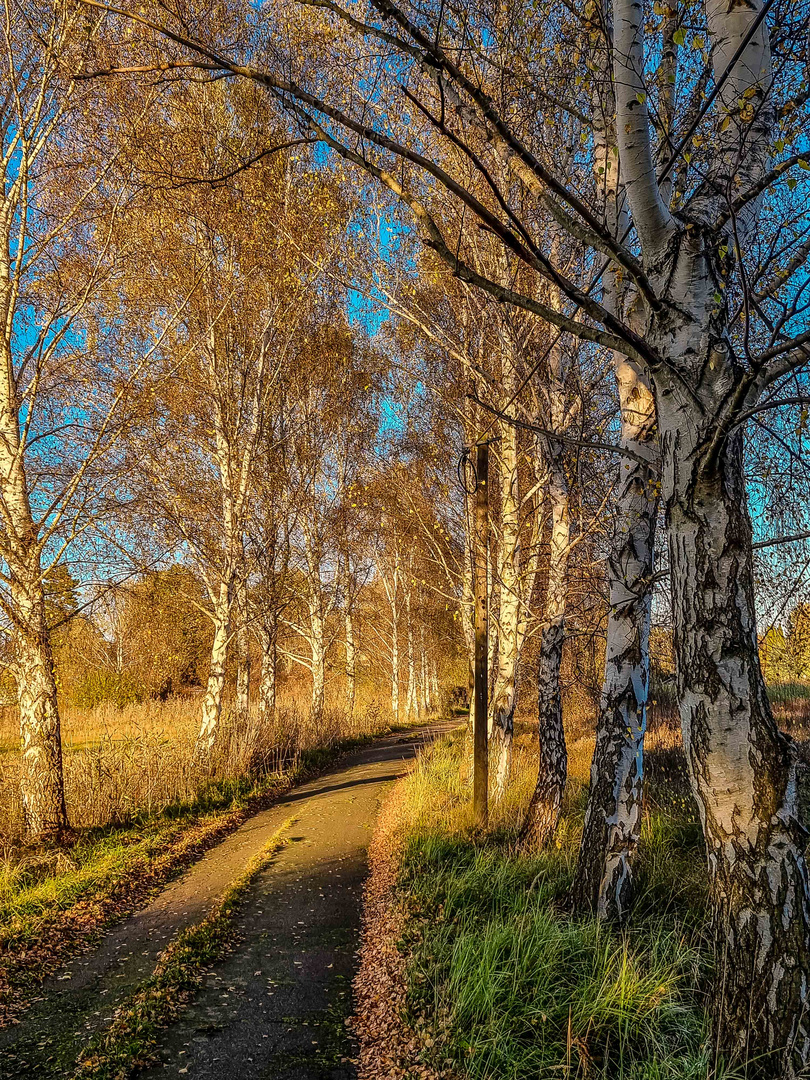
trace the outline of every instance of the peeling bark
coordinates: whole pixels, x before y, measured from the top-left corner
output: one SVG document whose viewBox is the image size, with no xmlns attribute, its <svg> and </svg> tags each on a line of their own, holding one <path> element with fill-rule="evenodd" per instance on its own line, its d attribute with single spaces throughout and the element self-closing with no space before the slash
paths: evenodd
<svg viewBox="0 0 810 1080">
<path fill-rule="evenodd" d="M 497 448 L 499 476 L 501 492 L 499 552 L 499 598 L 497 654 L 497 671 L 490 703 L 489 733 L 490 739 L 491 774 L 493 778 L 493 795 L 496 800 L 502 797 L 506 789 L 510 771 L 516 699 L 516 680 L 520 646 L 521 612 L 520 552 L 519 543 L 519 491 L 517 430 L 513 425 L 501 424 L 501 440 Z"/>
<path fill-rule="evenodd" d="M 354 636 L 354 628 L 351 610 L 347 609 L 345 616 L 345 657 L 346 703 L 347 713 L 349 717 L 353 716 L 355 707 L 356 689 L 356 646 Z"/>
<path fill-rule="evenodd" d="M 221 584 L 214 612 L 214 635 L 212 644 L 209 674 L 202 706 L 201 727 L 196 741 L 195 754 L 203 760 L 209 759 L 214 747 L 222 708 L 222 703 L 225 681 L 232 601 L 232 582 L 226 581 Z"/>
<path fill-rule="evenodd" d="M 260 713 L 264 719 L 269 719 L 274 714 L 276 705 L 276 687 L 277 655 L 275 627 L 260 627 L 258 632 L 260 641 L 262 661 L 259 688 L 259 701 Z"/>
<path fill-rule="evenodd" d="M 570 541 L 569 491 L 559 451 L 552 462 L 549 493 L 552 509 L 551 551 L 544 627 L 541 634 L 538 668 L 538 711 L 539 757 L 538 779 L 521 831 L 521 842 L 525 847 L 538 848 L 550 842 L 558 824 L 567 778 L 567 751 L 563 726 L 560 680 L 560 673 L 568 590 L 568 568 Z"/>
<path fill-rule="evenodd" d="M 392 714 L 395 722 L 398 722 L 399 716 L 399 654 L 398 631 L 396 615 L 392 618 L 391 645 L 391 704 Z"/>
<path fill-rule="evenodd" d="M 44 596 L 38 565 L 24 588 L 15 588 L 15 599 L 21 619 L 15 638 L 15 670 L 20 718 L 22 774 L 21 787 L 25 832 L 27 839 L 39 841 L 59 838 L 69 828 L 65 803 L 59 711 L 51 648 L 45 617 Z"/>
<path fill-rule="evenodd" d="M 236 711 L 242 717 L 247 717 L 249 712 L 251 680 L 251 661 L 246 590 L 244 584 L 240 582 L 239 591 L 239 616 L 240 622 L 236 637 L 237 666 L 236 685 Z"/>
<path fill-rule="evenodd" d="M 406 716 L 409 720 L 418 714 L 416 675 L 415 657 L 411 608 L 411 592 L 409 583 L 405 590 L 406 623 L 407 629 L 407 654 L 408 674 L 406 708 Z"/>
<path fill-rule="evenodd" d="M 419 710 L 420 716 L 426 716 L 430 710 L 430 699 L 428 683 L 428 665 L 427 654 L 425 644 L 425 629 L 423 624 L 420 630 L 420 666 L 419 689 Z"/>
<path fill-rule="evenodd" d="M 657 436 L 654 399 L 648 383 L 622 358 L 617 358 L 617 378 L 622 415 L 622 445 L 636 456 L 622 459 L 616 532 L 609 561 L 610 607 L 607 629 L 605 671 L 598 716 L 587 809 L 572 894 L 576 908 L 619 922 L 627 914 L 632 894 L 632 860 L 638 842 L 642 803 L 644 735 L 646 728 L 649 675 L 649 648 L 654 540 L 659 488 Z"/>
<path fill-rule="evenodd" d="M 659 419 L 665 468 L 663 485 L 670 554 L 679 706 L 691 781 L 703 824 L 718 946 L 718 981 L 714 1000 L 716 1043 L 735 1061 L 751 1060 L 749 1076 L 794 1077 L 810 1055 L 810 1020 L 807 996 L 810 971 L 810 897 L 804 851 L 807 837 L 798 814 L 795 747 L 774 722 L 760 667 L 756 632 L 750 520 L 748 514 L 740 430 L 730 437 L 715 459 L 706 460 L 704 432 L 683 424 L 683 391 L 674 388 L 659 397 Z"/>
<path fill-rule="evenodd" d="M 382 581 L 389 604 L 391 615 L 391 646 L 390 650 L 391 666 L 391 706 L 394 722 L 398 722 L 400 701 L 399 696 L 400 668 L 399 645 L 399 618 L 400 614 L 399 599 L 401 569 L 399 552 L 395 552 L 390 575 L 383 570 L 382 575 Z"/>
<path fill-rule="evenodd" d="M 312 680 L 311 710 L 314 717 L 320 717 L 323 713 L 325 702 L 325 671 L 326 661 L 325 638 L 325 621 L 318 605 L 314 602 L 310 608 L 310 649 Z"/>
<path fill-rule="evenodd" d="M 544 439 L 548 481 L 548 499 L 551 511 L 551 528 L 548 579 L 544 620 L 541 632 L 538 668 L 538 730 L 539 752 L 538 780 L 523 823 L 520 839 L 522 845 L 532 848 L 542 847 L 550 842 L 557 828 L 567 779 L 567 751 L 563 726 L 560 674 L 568 597 L 568 571 L 571 546 L 570 495 L 564 446 L 561 440 L 549 436 Z M 551 349 L 549 357 L 548 400 L 549 430 L 563 435 L 568 425 L 565 384 L 568 368 L 567 355 L 559 343 Z M 554 289 L 551 300 L 558 310 L 562 304 L 559 293 Z"/>
</svg>

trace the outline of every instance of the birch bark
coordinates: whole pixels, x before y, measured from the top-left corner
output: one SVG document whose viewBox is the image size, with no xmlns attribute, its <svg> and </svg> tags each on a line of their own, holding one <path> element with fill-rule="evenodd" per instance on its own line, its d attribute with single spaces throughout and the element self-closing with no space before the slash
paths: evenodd
<svg viewBox="0 0 810 1080">
<path fill-rule="evenodd" d="M 204 760 L 209 757 L 214 747 L 221 715 L 227 657 L 230 641 L 237 584 L 237 571 L 243 555 L 245 523 L 248 498 L 254 482 L 254 467 L 263 428 L 263 410 L 272 380 L 268 376 L 269 326 L 263 328 L 259 353 L 252 372 L 253 384 L 248 393 L 245 378 L 238 379 L 243 395 L 234 414 L 231 387 L 235 357 L 231 355 L 228 335 L 221 341 L 216 318 L 209 312 L 204 370 L 210 395 L 214 436 L 214 460 L 219 488 L 221 533 L 219 550 L 206 554 L 197 546 L 200 568 L 208 561 L 214 564 L 204 572 L 213 609 L 214 635 L 209 676 L 202 708 L 201 725 L 195 749 L 196 755 Z M 249 675 L 243 665 L 242 700 L 237 703 L 247 709 Z"/>
<path fill-rule="evenodd" d="M 248 605 L 247 596 L 247 590 L 244 582 L 240 580 L 237 589 L 237 603 L 239 624 L 236 635 L 237 668 L 236 679 L 236 710 L 238 715 L 243 718 L 247 718 L 249 712 L 251 685 L 251 665 Z"/>
<path fill-rule="evenodd" d="M 412 616 L 411 593 L 410 577 L 406 577 L 405 590 L 405 609 L 407 644 L 407 663 L 408 667 L 407 688 L 406 715 L 409 720 L 416 716 L 418 712 L 416 668 Z"/>
<path fill-rule="evenodd" d="M 616 507 L 616 525 L 608 561 L 609 609 L 606 633 L 605 669 L 597 719 L 595 748 L 591 766 L 589 794 L 572 895 L 576 908 L 619 923 L 626 917 L 632 897 L 632 863 L 640 832 L 644 770 L 643 752 L 649 685 L 649 642 L 653 584 L 653 557 L 660 485 L 660 462 L 654 397 L 648 376 L 616 351 L 613 356 L 621 418 L 620 446 L 627 452 L 621 460 Z M 621 181 L 614 123 L 598 123 L 596 133 L 595 176 L 604 185 L 604 218 L 611 235 L 619 240 L 628 228 L 627 204 Z M 667 96 L 674 92 L 676 50 L 671 40 L 676 20 L 668 15 L 665 30 L 665 65 L 660 74 Z M 606 308 L 620 315 L 629 291 L 609 269 L 605 293 Z M 596 116 L 615 116 L 615 100 L 608 70 L 602 71 L 601 91 L 608 107 L 596 100 Z M 669 133 L 672 117 L 669 113 L 661 118 Z"/>
<path fill-rule="evenodd" d="M 659 415 L 664 463 L 663 495 L 668 534 L 676 633 L 677 686 L 685 750 L 705 837 L 718 945 L 718 988 L 714 1001 L 717 1045 L 737 1060 L 752 1059 L 750 1075 L 794 1077 L 810 1057 L 810 1024 L 807 999 L 810 970 L 810 897 L 805 853 L 806 837 L 798 806 L 795 748 L 775 724 L 758 660 L 750 522 L 747 508 L 741 431 L 732 435 L 716 461 L 705 461 L 705 432 L 683 423 L 684 390 L 670 386 L 671 393 L 659 396 Z"/>
<path fill-rule="evenodd" d="M 606 636 L 605 672 L 600 701 L 586 815 L 572 894 L 577 908 L 594 911 L 599 917 L 619 921 L 626 916 L 632 896 L 632 861 L 639 837 L 643 788 L 643 749 L 649 681 L 649 642 L 652 596 L 654 535 L 658 506 L 659 472 L 655 403 L 648 381 L 625 361 L 617 356 L 616 372 L 622 416 L 622 445 L 635 455 L 621 460 L 615 539 L 609 560 L 610 605 Z"/>
<path fill-rule="evenodd" d="M 346 705 L 348 716 L 352 717 L 354 713 L 356 694 L 356 649 L 353 618 L 351 609 L 347 608 L 345 615 L 345 653 Z"/>
<path fill-rule="evenodd" d="M 196 745 L 196 754 L 205 761 L 210 756 L 214 748 L 221 714 L 226 672 L 227 654 L 230 637 L 230 626 L 233 597 L 233 579 L 222 581 L 214 605 L 213 615 L 214 633 L 212 644 L 209 673 L 201 713 L 201 723 Z"/>
<path fill-rule="evenodd" d="M 768 167 L 774 115 L 768 30 L 758 0 L 739 6 L 708 0 L 706 10 L 716 79 L 739 50 L 740 58 L 720 93 L 721 106 L 709 176 L 690 201 L 688 223 L 682 228 L 666 208 L 651 167 L 648 108 L 640 91 L 644 39 L 639 10 L 631 0 L 617 0 L 615 66 L 618 140 L 634 222 L 655 287 L 667 304 L 647 313 L 647 338 L 662 359 L 652 370 L 662 451 L 662 488 L 670 558 L 679 708 L 691 783 L 703 823 L 718 945 L 718 982 L 713 999 L 717 1047 L 735 1062 L 745 1062 L 749 1077 L 796 1077 L 810 1060 L 810 1025 L 807 996 L 810 979 L 810 895 L 804 850 L 806 835 L 798 814 L 795 747 L 778 730 L 771 711 L 758 656 L 752 554 L 740 418 L 780 369 L 764 362 L 745 370 L 733 352 L 728 305 L 722 294 L 727 267 L 720 251 L 729 234 L 722 224 L 726 204 L 718 192 L 753 190 Z M 736 239 L 743 241 L 756 221 L 756 197 L 735 218 Z M 807 360 L 800 348 L 795 362 Z"/>
<path fill-rule="evenodd" d="M 567 779 L 567 750 L 563 726 L 560 675 L 568 594 L 568 568 L 571 543 L 570 497 L 563 443 L 550 436 L 545 439 L 548 474 L 548 499 L 551 511 L 551 529 L 548 580 L 538 668 L 538 709 L 539 755 L 538 780 L 521 829 L 521 842 L 528 847 L 542 847 L 552 839 L 558 823 Z M 567 427 L 566 416 L 565 384 L 567 365 L 564 350 L 559 343 L 550 352 L 549 389 L 549 429 L 562 434 Z"/>
<path fill-rule="evenodd" d="M 502 423 L 500 427 L 500 441 L 495 447 L 500 485 L 499 590 L 497 671 L 490 704 L 490 752 L 494 799 L 501 799 L 506 789 L 510 770 L 516 701 L 516 683 L 519 654 L 522 591 L 519 537 L 520 530 L 519 509 L 518 432 L 514 425 Z"/>
<path fill-rule="evenodd" d="M 277 664 L 276 627 L 260 625 L 257 631 L 261 649 L 261 670 L 259 688 L 259 700 L 260 714 L 265 720 L 269 719 L 274 715 L 276 706 L 276 680 Z"/>
<path fill-rule="evenodd" d="M 325 624 L 321 611 L 317 605 L 313 605 L 310 609 L 310 623 L 311 629 L 310 644 L 312 675 L 312 687 L 311 708 L 312 714 L 315 718 L 322 716 L 325 703 Z"/>
<path fill-rule="evenodd" d="M 399 720 L 400 699 L 399 692 L 400 672 L 398 628 L 396 614 L 395 612 L 392 619 L 391 644 L 391 705 L 392 713 L 395 723 Z"/>
<path fill-rule="evenodd" d="M 59 839 L 68 827 L 64 790 L 59 714 L 52 653 L 46 622 L 41 573 L 37 557 L 27 575 L 22 566 L 14 568 L 13 595 L 19 615 L 19 623 L 15 635 L 14 670 L 17 686 L 20 721 L 22 770 L 21 785 L 25 833 L 32 840 Z"/>
<path fill-rule="evenodd" d="M 395 722 L 399 720 L 400 698 L 400 667 L 399 644 L 399 629 L 400 609 L 399 602 L 401 567 L 399 551 L 394 554 L 390 575 L 383 567 L 381 574 L 383 585 L 388 601 L 391 614 L 391 631 L 390 648 L 391 670 L 391 702 L 392 714 Z"/>
</svg>

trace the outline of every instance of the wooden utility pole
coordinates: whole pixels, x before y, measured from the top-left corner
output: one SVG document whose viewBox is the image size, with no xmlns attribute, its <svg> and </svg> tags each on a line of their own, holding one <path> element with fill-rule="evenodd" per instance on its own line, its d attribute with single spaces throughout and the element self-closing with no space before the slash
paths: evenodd
<svg viewBox="0 0 810 1080">
<path fill-rule="evenodd" d="M 473 786 L 474 812 L 477 825 L 482 828 L 486 827 L 488 819 L 488 598 L 487 575 L 488 523 L 488 469 L 489 447 L 487 442 L 480 442 L 476 448 L 476 472 L 474 573 L 475 608 L 474 705 L 474 729 L 473 733 L 474 751 Z"/>
</svg>

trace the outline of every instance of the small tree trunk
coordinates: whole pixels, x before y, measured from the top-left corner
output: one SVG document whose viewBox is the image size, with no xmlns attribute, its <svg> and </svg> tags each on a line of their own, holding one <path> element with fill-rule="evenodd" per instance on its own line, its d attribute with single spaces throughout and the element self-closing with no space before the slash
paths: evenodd
<svg viewBox="0 0 810 1080">
<path fill-rule="evenodd" d="M 806 834 L 799 817 L 794 744 L 778 730 L 772 714 L 758 657 L 752 561 L 752 531 L 748 514 L 743 461 L 743 434 L 738 428 L 711 457 L 704 448 L 711 442 L 701 425 L 684 423 L 688 403 L 680 385 L 657 397 L 664 469 L 663 480 L 675 622 L 678 698 L 690 778 L 703 823 L 718 945 L 718 975 L 714 997 L 715 1037 L 721 1050 L 737 1062 L 750 1061 L 748 1076 L 794 1077 L 807 1060 L 810 1047 L 810 897 L 805 856 Z M 709 375 L 722 367 L 709 364 Z"/>
<path fill-rule="evenodd" d="M 636 456 L 622 459 L 616 533 L 609 562 L 610 596 L 604 679 L 598 716 L 588 802 L 572 895 L 575 906 L 582 911 L 593 911 L 601 918 L 621 921 L 628 911 L 632 893 L 631 863 L 638 841 L 642 809 L 643 753 L 649 678 L 649 648 L 654 540 L 658 503 L 659 463 L 654 399 L 648 383 L 625 361 L 617 356 L 617 377 L 622 415 L 622 444 Z"/>
<path fill-rule="evenodd" d="M 15 670 L 20 718 L 22 771 L 21 776 L 21 789 L 26 839 L 39 841 L 57 839 L 68 829 L 65 801 L 59 713 L 51 647 L 46 623 L 42 582 L 37 565 L 23 588 L 14 588 L 15 598 L 22 623 L 15 636 Z"/>
<path fill-rule="evenodd" d="M 567 779 L 567 751 L 563 726 L 560 677 L 568 593 L 568 569 L 571 546 L 570 497 L 564 447 L 561 441 L 548 437 L 545 441 L 549 480 L 548 495 L 551 511 L 551 527 L 549 565 L 544 627 L 541 633 L 538 673 L 538 722 L 539 756 L 538 780 L 522 827 L 520 841 L 527 848 L 539 848 L 550 842 L 557 828 Z M 550 430 L 563 433 L 567 425 L 565 380 L 567 372 L 567 354 L 558 343 L 550 352 L 549 406 Z M 551 298 L 558 310 L 561 303 L 559 293 L 553 289 Z"/>
<path fill-rule="evenodd" d="M 415 655 L 411 611 L 411 600 L 410 587 L 408 587 L 405 594 L 407 633 L 407 648 L 408 680 L 406 714 L 408 720 L 412 719 L 418 712 L 416 677 Z"/>
<path fill-rule="evenodd" d="M 310 651 L 312 671 L 312 688 L 311 709 L 313 717 L 320 718 L 323 714 L 325 703 L 325 653 L 324 620 L 320 612 L 313 607 L 310 613 L 311 632 L 310 645 Z"/>
<path fill-rule="evenodd" d="M 500 518 L 501 526 L 499 561 L 500 594 L 497 669 L 490 707 L 491 771 L 494 779 L 493 794 L 496 801 L 503 796 L 509 780 L 516 702 L 516 686 L 521 617 L 519 550 L 519 488 L 517 430 L 512 424 L 501 424 L 501 441 L 497 448 L 501 494 Z"/>
<path fill-rule="evenodd" d="M 0 499 L 3 509 L 3 557 L 11 584 L 10 594 L 15 617 L 13 674 L 15 678 L 20 718 L 21 754 L 21 792 L 26 838 L 33 840 L 57 839 L 69 829 L 65 804 L 60 722 L 50 637 L 45 614 L 44 591 L 36 525 L 32 517 L 25 466 L 25 455 L 20 436 L 20 406 L 13 374 L 14 367 L 8 342 L 4 337 L 0 343 L 2 376 L 0 380 Z M 7 280 L 3 286 L 7 302 L 9 284 Z"/>
<path fill-rule="evenodd" d="M 398 632 L 396 614 L 395 609 L 392 616 L 391 659 L 391 704 L 394 721 L 397 722 L 399 718 L 399 659 Z"/>
<path fill-rule="evenodd" d="M 206 761 L 212 753 L 216 740 L 221 713 L 226 670 L 228 644 L 230 633 L 230 621 L 232 590 L 232 582 L 222 582 L 214 614 L 214 636 L 212 644 L 210 667 L 206 690 L 203 701 L 201 725 L 196 744 L 195 751 L 196 756 Z"/>
<path fill-rule="evenodd" d="M 259 631 L 262 654 L 261 675 L 259 688 L 260 710 L 263 719 L 269 719 L 274 715 L 276 706 L 276 677 L 277 659 L 275 626 L 271 627 L 264 627 Z"/>
<path fill-rule="evenodd" d="M 354 712 L 356 693 L 356 647 L 354 637 L 353 617 L 350 609 L 347 609 L 345 617 L 345 643 L 346 665 L 345 669 L 346 687 L 346 706 L 349 717 L 353 716 Z"/>
<path fill-rule="evenodd" d="M 420 665 L 419 688 L 419 708 L 420 716 L 425 716 L 430 710 L 429 692 L 428 683 L 428 665 L 426 648 L 425 643 L 425 630 L 423 625 L 420 632 Z"/>
<path fill-rule="evenodd" d="M 435 659 L 430 666 L 430 693 L 433 704 L 433 708 L 437 708 L 439 703 L 439 691 L 438 668 Z"/>
<path fill-rule="evenodd" d="M 558 823 L 567 779 L 567 751 L 563 726 L 560 683 L 560 676 L 568 586 L 568 566 L 570 546 L 570 526 L 568 485 L 562 465 L 560 452 L 554 457 L 549 486 L 549 496 L 552 508 L 552 529 L 546 609 L 546 624 L 541 634 L 538 679 L 539 766 L 538 779 L 521 831 L 521 843 L 528 848 L 541 848 L 552 839 Z"/>
<path fill-rule="evenodd" d="M 240 597 L 239 612 L 240 625 L 236 636 L 237 656 L 236 699 L 236 710 L 241 717 L 247 718 L 249 711 L 251 680 L 251 669 L 250 640 L 247 622 L 248 618 L 246 590 L 244 584 L 240 584 L 239 593 Z"/>
</svg>

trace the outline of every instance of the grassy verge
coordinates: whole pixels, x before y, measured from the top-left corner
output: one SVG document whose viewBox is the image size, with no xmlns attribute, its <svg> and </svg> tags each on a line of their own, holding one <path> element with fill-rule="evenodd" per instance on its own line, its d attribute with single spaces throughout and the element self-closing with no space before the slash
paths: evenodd
<svg viewBox="0 0 810 1080">
<path fill-rule="evenodd" d="M 516 823 L 531 791 L 536 766 L 533 753 L 524 746 L 515 755 L 514 783 L 506 801 L 495 809 L 490 833 L 482 838 L 472 827 L 462 735 L 434 747 L 400 787 L 399 836 L 388 845 L 398 852 L 392 901 L 403 914 L 401 931 L 407 1019 L 419 1063 L 437 1074 L 504 1080 L 562 1077 L 619 1080 L 696 1080 L 709 1076 L 714 1061 L 707 1040 L 705 997 L 712 958 L 706 935 L 707 900 L 700 834 L 677 747 L 653 742 L 649 754 L 649 793 L 638 865 L 639 894 L 630 928 L 622 934 L 568 913 L 566 901 L 581 830 L 591 743 L 573 744 L 571 756 L 572 776 L 556 848 L 533 857 L 515 853 Z"/>
<path fill-rule="evenodd" d="M 201 922 L 180 932 L 161 955 L 150 978 L 134 995 L 119 1008 L 110 1027 L 84 1050 L 73 1075 L 76 1080 L 123 1080 L 155 1060 L 154 1049 L 158 1030 L 176 1019 L 189 995 L 199 984 L 205 969 L 225 953 L 233 937 L 233 917 L 249 886 L 286 842 L 282 836 L 296 819 L 290 817 L 276 832 L 264 848 L 248 861 L 241 875 L 232 882 L 215 906 Z"/>
<path fill-rule="evenodd" d="M 93 944 L 103 930 L 131 913 L 180 871 L 237 828 L 247 817 L 278 799 L 294 785 L 323 771 L 345 752 L 371 740 L 363 736 L 304 753 L 295 767 L 284 775 L 210 782 L 190 801 L 171 805 L 158 815 L 138 817 L 122 826 L 84 831 L 71 848 L 34 852 L 7 864 L 0 878 L 0 1023 L 9 1022 L 28 1004 L 45 978 L 59 970 L 71 956 Z"/>
</svg>

